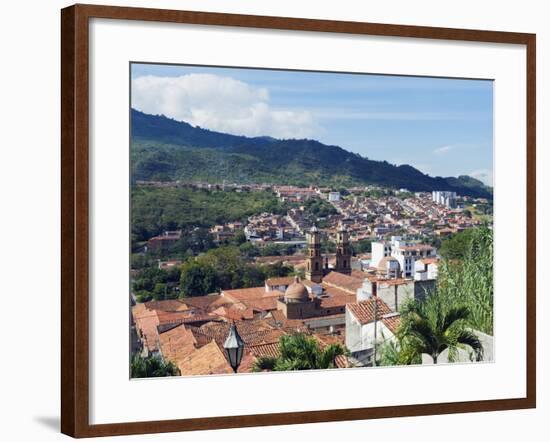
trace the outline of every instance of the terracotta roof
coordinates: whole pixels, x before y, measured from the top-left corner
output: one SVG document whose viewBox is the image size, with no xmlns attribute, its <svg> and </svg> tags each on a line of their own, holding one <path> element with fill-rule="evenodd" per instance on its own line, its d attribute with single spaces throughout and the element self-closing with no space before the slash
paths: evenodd
<svg viewBox="0 0 550 442">
<path fill-rule="evenodd" d="M 340 288 L 349 292 L 355 294 L 357 289 L 358 289 L 362 286 L 363 280 L 337 272 L 332 271 L 323 278 L 323 285 L 327 284 L 328 285 Z"/>
<path fill-rule="evenodd" d="M 388 317 L 384 317 L 383 316 L 382 321 L 387 328 L 395 335 L 400 324 L 401 320 L 401 318 L 399 314 L 395 314 L 393 315 Z"/>
<path fill-rule="evenodd" d="M 350 365 L 348 359 L 345 355 L 338 355 L 335 359 L 335 364 L 337 368 L 346 368 L 350 367 Z"/>
<path fill-rule="evenodd" d="M 339 288 L 331 286 L 323 282 L 321 285 L 323 289 L 323 294 L 320 299 L 321 299 L 321 307 L 328 308 L 339 306 L 343 306 L 351 302 L 354 302 L 356 298 L 355 292 L 351 293 L 351 291 L 346 290 Z"/>
<path fill-rule="evenodd" d="M 432 264 L 437 264 L 439 260 L 436 258 L 425 258 L 421 260 L 422 263 L 427 265 Z"/>
<path fill-rule="evenodd" d="M 163 357 L 171 361 L 176 365 L 178 365 L 179 361 L 187 356 L 195 350 L 196 340 L 192 332 L 185 327 L 185 325 L 179 325 L 159 335 L 160 347 Z"/>
<path fill-rule="evenodd" d="M 272 357 L 276 358 L 280 355 L 279 346 L 279 342 L 273 342 L 275 343 L 261 344 L 249 347 L 250 353 L 256 357 Z"/>
<path fill-rule="evenodd" d="M 346 307 L 361 324 L 367 324 L 375 320 L 375 304 L 376 306 L 376 316 L 378 320 L 381 320 L 384 315 L 392 313 L 391 309 L 381 300 L 375 297 L 372 297 L 367 300 L 353 303 L 349 303 Z"/>
<path fill-rule="evenodd" d="M 321 297 L 321 308 L 330 308 L 342 306 L 342 307 L 351 302 L 353 302 L 356 300 L 356 296 L 355 291 L 353 294 L 348 291 L 340 289 L 334 287 L 326 286 L 323 283 L 324 293 Z"/>
<path fill-rule="evenodd" d="M 266 318 L 265 321 L 277 328 L 281 328 L 285 331 L 303 331 L 306 327 L 304 320 L 294 319 L 287 319 L 283 312 L 278 310 L 270 311 L 271 319 Z"/>
<path fill-rule="evenodd" d="M 193 375 L 224 374 L 233 373 L 233 371 L 219 346 L 213 341 L 204 346 L 193 351 L 178 362 L 178 367 L 182 376 Z"/>
<path fill-rule="evenodd" d="M 253 311 L 265 312 L 266 311 L 277 310 L 277 297 L 271 296 L 260 299 L 248 300 L 244 300 L 241 302 Z"/>
<path fill-rule="evenodd" d="M 236 320 L 251 319 L 255 316 L 252 308 L 248 308 L 243 303 L 237 304 L 222 306 L 212 311 L 211 314 L 217 315 L 230 320 Z"/>
<path fill-rule="evenodd" d="M 174 311 L 178 311 L 187 310 L 188 308 L 187 304 L 181 300 L 160 300 L 158 301 L 149 301 L 142 304 L 145 308 L 153 310 Z"/>
<path fill-rule="evenodd" d="M 269 286 L 287 285 L 287 286 L 293 283 L 294 282 L 294 278 L 293 276 L 290 276 L 286 277 L 282 277 L 270 278 L 266 280 L 266 284 Z"/>
<path fill-rule="evenodd" d="M 353 269 L 350 276 L 354 278 L 363 280 L 367 278 L 368 276 L 366 273 L 360 270 Z"/>
<path fill-rule="evenodd" d="M 237 301 L 252 300 L 259 299 L 267 297 L 279 297 L 282 293 L 276 290 L 266 292 L 265 287 L 261 285 L 261 287 L 246 288 L 242 289 L 222 290 L 222 297 L 232 300 Z"/>
<path fill-rule="evenodd" d="M 187 297 L 183 298 L 183 302 L 189 306 L 196 308 L 203 309 L 207 309 L 214 303 L 221 303 L 226 300 L 221 300 L 219 295 L 213 294 L 212 295 L 198 296 Z"/>
<path fill-rule="evenodd" d="M 317 340 L 322 348 L 332 344 L 341 344 L 345 349 L 345 340 L 343 336 L 337 335 L 326 335 L 314 334 L 314 336 Z M 350 366 L 348 360 L 348 358 L 344 355 L 340 355 L 335 358 L 335 366 L 338 368 L 346 368 Z"/>
<path fill-rule="evenodd" d="M 144 345 L 149 351 L 156 351 L 159 345 L 158 338 L 158 333 L 157 326 L 159 325 L 159 321 L 156 310 L 149 310 L 145 308 L 145 306 L 138 304 L 132 310 L 135 324 Z"/>
<path fill-rule="evenodd" d="M 159 326 L 174 324 L 189 323 L 203 322 L 218 319 L 216 315 L 202 313 L 196 314 L 192 312 L 167 312 L 159 310 L 155 310 L 159 321 Z"/>
<path fill-rule="evenodd" d="M 186 323 L 190 324 L 200 322 L 212 321 L 219 318 L 214 315 L 199 312 L 198 314 L 192 310 L 163 310 L 157 307 L 174 309 L 175 308 L 182 308 L 180 303 L 179 307 L 177 302 L 156 301 L 150 303 L 138 304 L 132 308 L 132 313 L 135 324 L 139 332 L 145 347 L 150 351 L 155 351 L 159 349 L 159 327 L 166 327 Z M 153 307 L 158 308 L 149 308 L 148 306 Z"/>
<path fill-rule="evenodd" d="M 236 321 L 235 323 L 238 332 L 245 343 L 245 348 L 248 347 L 268 343 L 278 342 L 279 337 L 286 333 L 268 321 L 264 320 L 247 320 L 245 321 Z M 214 340 L 222 347 L 229 331 L 230 324 L 222 322 L 211 322 L 198 327 L 190 327 L 193 333 L 199 346 L 203 345 L 207 342 Z"/>
</svg>

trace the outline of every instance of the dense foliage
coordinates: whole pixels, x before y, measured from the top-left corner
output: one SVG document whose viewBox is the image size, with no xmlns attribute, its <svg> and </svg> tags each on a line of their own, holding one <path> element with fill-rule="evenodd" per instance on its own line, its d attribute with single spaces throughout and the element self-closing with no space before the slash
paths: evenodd
<svg viewBox="0 0 550 442">
<path fill-rule="evenodd" d="M 261 286 L 267 278 L 274 277 L 287 276 L 293 272 L 293 268 L 281 264 L 265 265 L 250 264 L 235 246 L 228 246 L 214 249 L 195 258 L 190 259 L 181 266 L 180 291 L 183 296 L 200 296 L 226 289 L 248 288 Z"/>
<path fill-rule="evenodd" d="M 160 357 L 155 355 L 151 355 L 147 357 L 143 357 L 137 353 L 131 356 L 131 378 L 165 377 L 170 376 L 177 376 L 180 374 L 178 368 L 171 362 L 166 362 Z"/>
<path fill-rule="evenodd" d="M 179 297 L 179 290 L 180 270 L 178 267 L 168 271 L 159 269 L 155 264 L 146 268 L 140 272 L 133 282 L 133 289 L 137 302 L 145 302 L 152 299 L 156 300 L 173 299 Z"/>
<path fill-rule="evenodd" d="M 443 351 L 448 350 L 448 358 L 451 362 L 456 360 L 459 349 L 471 349 L 475 354 L 475 358 L 478 362 L 483 356 L 483 346 L 473 331 L 470 324 L 470 309 L 464 305 L 460 306 L 452 304 L 446 299 L 434 293 L 421 302 L 412 300 L 405 305 L 402 311 L 401 322 L 398 333 L 400 349 L 399 359 L 401 363 L 409 364 L 417 360 L 423 354 L 429 354 L 432 358 L 435 365 L 438 361 L 438 357 Z"/>
<path fill-rule="evenodd" d="M 312 223 L 318 223 L 318 218 L 325 218 L 331 215 L 337 214 L 337 211 L 334 206 L 327 201 L 323 199 L 319 198 L 311 198 L 301 203 L 307 218 Z"/>
<path fill-rule="evenodd" d="M 441 257 L 447 260 L 462 260 L 465 258 L 476 230 L 474 229 L 466 229 L 464 231 L 454 234 L 448 238 L 443 239 L 439 248 L 438 251 Z"/>
<path fill-rule="evenodd" d="M 408 165 L 395 166 L 385 161 L 374 161 L 336 146 L 329 146 L 314 140 L 302 139 L 279 140 L 268 137 L 247 138 L 207 130 L 161 116 L 147 115 L 132 109 L 132 176 L 137 180 L 181 180 L 186 182 L 200 180 L 219 183 L 225 180 L 240 182 L 259 182 L 303 185 L 314 184 L 338 187 L 360 184 L 372 184 L 396 188 L 406 188 L 413 191 L 454 190 L 463 195 L 491 197 L 491 190 L 478 181 L 470 177 L 447 178 L 431 177 Z"/>
<path fill-rule="evenodd" d="M 279 341 L 279 349 L 280 355 L 277 357 L 261 357 L 256 360 L 253 371 L 288 371 L 295 370 L 326 369 L 335 368 L 335 360 L 337 356 L 346 354 L 345 348 L 338 344 L 331 344 L 321 348 L 317 340 L 313 337 L 308 336 L 302 333 L 298 333 L 290 335 L 282 335 Z"/>
<path fill-rule="evenodd" d="M 351 244 L 352 252 L 354 255 L 367 253 L 371 253 L 371 248 L 372 240 L 370 239 L 362 239 Z"/>
<path fill-rule="evenodd" d="M 455 357 L 458 348 L 468 349 L 474 353 L 476 359 L 480 359 L 484 353 L 476 331 L 480 331 L 489 335 L 493 335 L 493 241 L 492 230 L 487 227 L 481 227 L 460 234 L 447 241 L 446 254 L 452 259 L 445 259 L 440 263 L 438 280 L 435 292 L 429 293 L 423 302 L 413 301 L 401 308 L 402 321 L 397 334 L 398 342 L 385 342 L 380 348 L 380 365 L 395 365 L 420 363 L 420 357 L 422 353 L 430 354 L 436 364 L 439 353 L 448 348 L 450 361 Z"/>
<path fill-rule="evenodd" d="M 167 230 L 183 229 L 188 232 L 198 227 L 206 228 L 214 225 L 232 221 L 244 220 L 250 215 L 264 212 L 279 213 L 285 213 L 285 208 L 273 193 L 267 191 L 249 192 L 239 192 L 215 190 L 203 190 L 188 188 L 155 188 L 138 186 L 132 189 L 132 233 L 134 242 L 144 241 Z M 190 248 L 204 249 L 205 235 L 195 232 L 191 235 L 198 236 L 194 239 L 187 233 L 181 241 L 191 241 Z"/>
<path fill-rule="evenodd" d="M 444 260 L 439 267 L 438 285 L 437 289 L 439 296 L 447 300 L 450 304 L 467 307 L 470 312 L 469 321 L 474 328 L 488 334 L 493 335 L 493 299 L 494 295 L 493 280 L 493 231 L 487 227 L 483 227 L 476 229 L 471 229 L 470 240 L 467 244 L 464 258 L 456 261 Z"/>
</svg>

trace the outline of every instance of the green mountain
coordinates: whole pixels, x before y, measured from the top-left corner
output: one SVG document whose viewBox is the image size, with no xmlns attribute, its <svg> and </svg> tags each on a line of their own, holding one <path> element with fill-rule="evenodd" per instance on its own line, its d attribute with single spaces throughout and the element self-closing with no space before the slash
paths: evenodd
<svg viewBox="0 0 550 442">
<path fill-rule="evenodd" d="M 412 191 L 453 190 L 459 194 L 480 197 L 492 197 L 492 189 L 470 176 L 450 177 L 431 177 L 408 165 L 395 166 L 385 161 L 374 161 L 336 146 L 326 145 L 311 139 L 276 139 L 269 137 L 248 137 L 232 135 L 208 130 L 161 116 L 150 115 L 131 109 L 132 172 L 134 180 L 167 180 L 223 182 L 290 184 L 303 185 L 313 184 L 339 186 L 372 184 L 395 188 L 406 188 Z"/>
</svg>

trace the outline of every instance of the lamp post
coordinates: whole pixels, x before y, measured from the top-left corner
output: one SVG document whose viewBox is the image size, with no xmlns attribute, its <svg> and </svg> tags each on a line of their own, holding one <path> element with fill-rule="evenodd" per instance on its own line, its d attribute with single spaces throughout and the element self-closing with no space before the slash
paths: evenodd
<svg viewBox="0 0 550 442">
<path fill-rule="evenodd" d="M 241 361 L 243 356 L 244 342 L 238 333 L 235 324 L 233 323 L 230 328 L 228 336 L 225 341 L 224 348 L 228 357 L 230 365 L 236 374 Z"/>
</svg>

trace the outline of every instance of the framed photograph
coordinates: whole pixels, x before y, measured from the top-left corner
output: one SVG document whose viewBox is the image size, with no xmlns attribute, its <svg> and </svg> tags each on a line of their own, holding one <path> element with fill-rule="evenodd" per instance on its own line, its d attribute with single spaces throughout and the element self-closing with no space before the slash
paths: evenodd
<svg viewBox="0 0 550 442">
<path fill-rule="evenodd" d="M 85 437 L 531 408 L 536 406 L 535 38 L 533 34 L 103 6 L 75 5 L 62 10 L 62 433 Z"/>
</svg>

